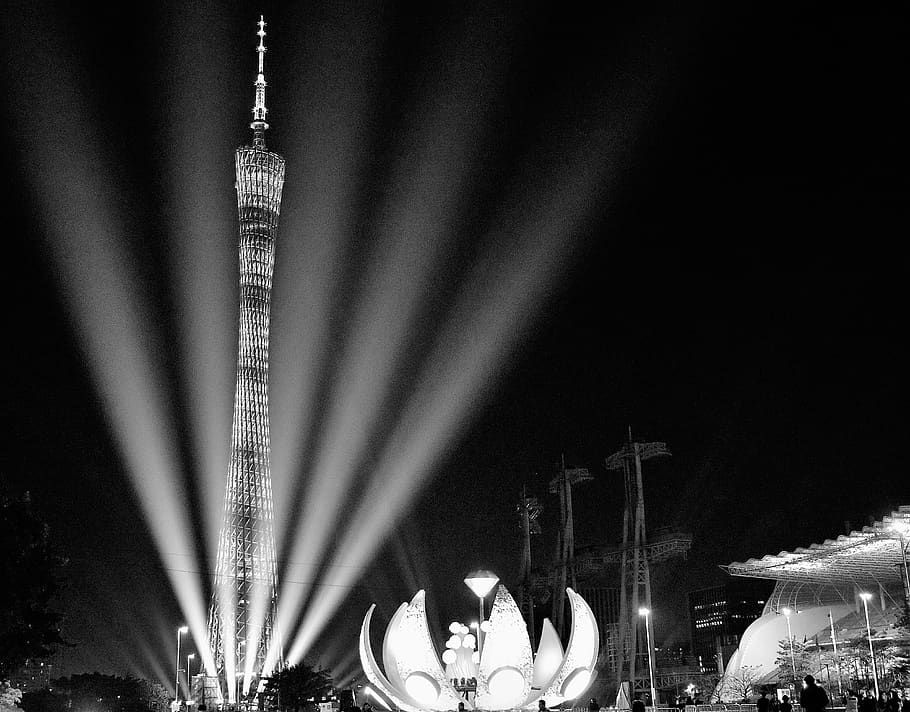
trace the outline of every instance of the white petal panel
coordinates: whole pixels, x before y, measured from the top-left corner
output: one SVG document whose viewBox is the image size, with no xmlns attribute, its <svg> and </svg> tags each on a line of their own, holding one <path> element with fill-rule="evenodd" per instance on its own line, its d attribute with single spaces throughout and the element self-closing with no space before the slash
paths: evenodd
<svg viewBox="0 0 910 712">
<path fill-rule="evenodd" d="M 363 622 L 360 637 L 360 658 L 363 669 L 369 680 L 379 691 L 385 695 L 399 708 L 405 712 L 421 712 L 419 708 L 401 697 L 379 668 L 372 651 L 369 632 L 369 627 L 376 604 L 372 604 L 369 609 Z"/>
<path fill-rule="evenodd" d="M 490 615 L 490 631 L 484 636 L 477 691 L 476 706 L 481 709 L 501 709 L 518 707 L 525 702 L 530 691 L 533 669 L 532 654 L 526 624 L 516 603 L 505 587 L 499 585 Z M 505 686 L 500 682 L 497 696 L 496 676 L 503 680 L 516 681 Z M 514 671 L 520 674 L 520 686 L 517 677 Z M 508 688 L 508 694 L 503 693 Z"/>
<path fill-rule="evenodd" d="M 587 669 L 593 674 L 599 648 L 598 630 L 593 613 L 584 599 L 570 588 L 566 588 L 572 613 L 572 630 L 565 656 L 559 669 L 543 694 L 548 704 L 564 699 L 562 688 L 568 677 L 579 668 Z M 582 696 L 587 686 L 574 696 Z"/>
<path fill-rule="evenodd" d="M 549 619 L 544 619 L 540 640 L 535 658 L 532 682 L 532 691 L 533 695 L 528 702 L 534 702 L 547 688 L 559 670 L 564 658 L 564 652 L 559 636 Z"/>
<path fill-rule="evenodd" d="M 391 622 L 387 635 L 391 656 L 397 666 L 397 673 L 400 679 L 406 682 L 411 674 L 416 672 L 428 674 L 439 686 L 439 697 L 434 705 L 424 705 L 424 710 L 428 707 L 437 710 L 455 710 L 459 702 L 467 703 L 458 693 L 446 677 L 437 653 L 433 646 L 426 619 L 425 592 L 421 589 L 414 597 L 401 616 L 396 615 L 396 628 L 393 632 Z"/>
<path fill-rule="evenodd" d="M 578 661 L 579 666 L 592 669 L 596 663 L 599 650 L 599 637 L 596 621 L 592 610 L 585 600 L 571 588 L 567 588 L 567 593 L 572 604 L 573 618 L 572 632 L 567 651 L 572 658 Z"/>
<path fill-rule="evenodd" d="M 400 694 L 405 694 L 406 687 L 399 673 L 397 658 L 397 651 L 403 647 L 398 638 L 398 632 L 400 628 L 400 624 L 406 613 L 408 606 L 407 602 L 403 602 L 393 615 L 386 629 L 382 647 L 383 663 L 386 674 L 394 689 L 398 690 Z M 417 701 L 412 701 L 414 705 Z"/>
</svg>

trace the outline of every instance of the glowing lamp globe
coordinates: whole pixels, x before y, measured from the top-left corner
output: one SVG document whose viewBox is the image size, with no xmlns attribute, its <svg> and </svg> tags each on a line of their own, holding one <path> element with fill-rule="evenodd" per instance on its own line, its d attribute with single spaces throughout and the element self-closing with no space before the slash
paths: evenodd
<svg viewBox="0 0 910 712">
<path fill-rule="evenodd" d="M 440 686 L 432 676 L 422 671 L 415 671 L 409 675 L 405 681 L 405 689 L 407 693 L 422 705 L 431 706 L 435 704 L 439 698 Z"/>
<path fill-rule="evenodd" d="M 443 662 L 447 664 L 452 664 L 456 663 L 457 655 L 454 650 L 448 649 L 443 652 L 442 657 Z"/>
<path fill-rule="evenodd" d="M 485 597 L 499 581 L 499 577 L 495 574 L 487 570 L 479 570 L 471 573 L 464 579 L 464 583 L 480 598 Z"/>
<path fill-rule="evenodd" d="M 585 668 L 575 668 L 566 678 L 562 684 L 561 691 L 562 696 L 568 699 L 574 699 L 583 693 L 587 688 L 591 680 L 591 672 Z"/>
</svg>

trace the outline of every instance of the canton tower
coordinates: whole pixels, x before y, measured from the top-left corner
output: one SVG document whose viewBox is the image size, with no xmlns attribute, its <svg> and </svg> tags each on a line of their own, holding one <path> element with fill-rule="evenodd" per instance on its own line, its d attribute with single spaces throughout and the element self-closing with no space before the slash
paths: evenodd
<svg viewBox="0 0 910 712">
<path fill-rule="evenodd" d="M 230 464 L 224 503 L 223 520 L 219 536 L 213 596 L 209 620 L 209 636 L 219 676 L 225 681 L 229 700 L 234 700 L 241 676 L 244 691 L 253 679 L 271 673 L 263 668 L 273 637 L 277 581 L 271 488 L 268 392 L 269 330 L 272 281 L 277 228 L 285 169 L 285 159 L 265 147 L 266 118 L 264 64 L 265 21 L 259 18 L 258 68 L 252 121 L 253 145 L 237 148 L 235 156 L 239 227 L 239 347 L 231 439 Z"/>
</svg>

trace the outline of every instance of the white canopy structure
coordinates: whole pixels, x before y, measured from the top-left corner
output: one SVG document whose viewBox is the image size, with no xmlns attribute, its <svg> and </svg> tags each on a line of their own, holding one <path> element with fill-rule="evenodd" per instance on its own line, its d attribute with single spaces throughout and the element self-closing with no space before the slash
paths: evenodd
<svg viewBox="0 0 910 712">
<path fill-rule="evenodd" d="M 870 526 L 812 545 L 731 564 L 723 567 L 730 575 L 774 580 L 778 582 L 766 604 L 762 616 L 751 624 L 742 637 L 737 650 L 725 665 L 725 677 L 734 678 L 746 668 L 753 672 L 756 682 L 768 682 L 778 677 L 776 662 L 779 641 L 788 637 L 787 614 L 794 639 L 814 638 L 829 642 L 832 623 L 840 635 L 861 635 L 861 591 L 875 594 L 870 610 L 873 627 L 884 629 L 902 604 L 905 590 L 909 589 L 906 562 L 907 548 L 910 543 L 910 506 L 905 505 Z"/>
<path fill-rule="evenodd" d="M 766 555 L 759 559 L 752 558 L 744 562 L 734 562 L 723 568 L 734 576 L 839 585 L 852 584 L 863 587 L 900 581 L 903 575 L 902 548 L 910 537 L 910 506 L 901 506 L 898 510 L 867 527 L 805 548 L 800 547 L 791 552 L 783 551 L 775 555 Z"/>
</svg>

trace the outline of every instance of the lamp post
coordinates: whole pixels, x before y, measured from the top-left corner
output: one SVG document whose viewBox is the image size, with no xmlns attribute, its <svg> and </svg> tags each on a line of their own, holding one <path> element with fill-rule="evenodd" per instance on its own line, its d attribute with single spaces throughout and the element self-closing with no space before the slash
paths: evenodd
<svg viewBox="0 0 910 712">
<path fill-rule="evenodd" d="M 243 679 L 244 673 L 242 672 L 236 672 L 235 675 L 236 680 L 235 687 L 235 698 L 238 709 L 240 708 L 240 698 L 241 680 Z"/>
<path fill-rule="evenodd" d="M 829 609 L 828 615 L 830 623 L 834 659 L 837 673 L 838 689 L 840 695 L 843 694 L 840 664 L 840 660 L 838 654 L 835 628 L 832 611 Z"/>
<path fill-rule="evenodd" d="M 638 609 L 639 615 L 644 616 L 645 620 L 646 634 L 646 638 L 648 646 L 648 661 L 650 681 L 651 696 L 652 708 L 656 709 L 658 705 L 655 685 L 653 664 L 652 660 L 653 648 L 651 641 L 650 626 L 650 609 L 643 607 Z"/>
<path fill-rule="evenodd" d="M 176 655 L 175 676 L 175 701 L 179 700 L 179 669 L 180 651 L 181 635 L 187 633 L 189 629 L 187 626 L 182 626 L 177 629 Z"/>
<path fill-rule="evenodd" d="M 790 618 L 793 612 L 790 608 L 785 607 L 781 609 L 781 613 L 785 616 L 788 630 L 789 649 L 791 662 L 791 667 L 794 684 L 794 690 L 795 688 L 797 675 L 796 673 L 795 660 L 793 646 L 793 639 Z"/>
<path fill-rule="evenodd" d="M 868 608 L 868 601 L 872 598 L 872 594 L 867 592 L 863 592 L 859 594 L 863 602 L 867 629 L 867 634 L 871 660 L 872 664 L 873 677 L 876 700 L 878 700 L 880 694 L 877 673 L 877 669 L 873 646 L 870 622 Z"/>
<path fill-rule="evenodd" d="M 190 661 L 195 658 L 195 652 L 187 655 L 186 671 L 187 681 L 187 688 L 190 693 L 192 692 L 191 686 L 190 665 Z"/>
<path fill-rule="evenodd" d="M 499 582 L 499 577 L 495 574 L 487 570 L 478 570 L 469 574 L 464 580 L 465 584 L 478 596 L 479 602 L 479 615 L 477 638 L 477 646 L 478 656 L 482 655 L 482 628 L 484 621 L 484 598 L 493 588 Z"/>
</svg>

